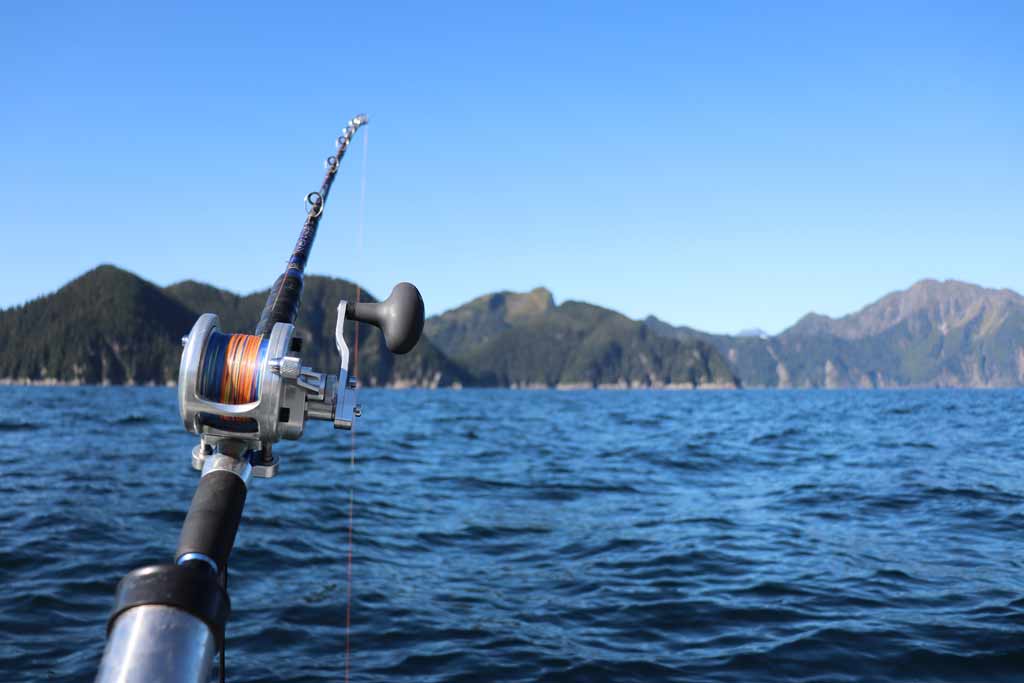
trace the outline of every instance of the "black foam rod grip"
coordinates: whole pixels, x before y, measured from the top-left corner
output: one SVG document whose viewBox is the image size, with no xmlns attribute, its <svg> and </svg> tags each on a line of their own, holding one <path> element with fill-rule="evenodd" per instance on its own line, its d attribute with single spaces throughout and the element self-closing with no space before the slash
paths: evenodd
<svg viewBox="0 0 1024 683">
<path fill-rule="evenodd" d="M 176 554 L 176 559 L 188 553 L 200 553 L 213 559 L 222 573 L 226 566 L 241 519 L 247 492 L 246 484 L 234 473 L 223 471 L 214 471 L 201 477 L 183 526 Z"/>
<path fill-rule="evenodd" d="M 423 329 L 425 312 L 423 299 L 416 287 L 410 283 L 402 282 L 395 286 L 387 299 L 379 303 L 357 303 L 347 309 L 346 318 L 368 323 L 380 328 L 385 338 L 385 343 L 390 351 L 397 354 L 403 354 L 413 349 L 420 338 Z"/>
</svg>

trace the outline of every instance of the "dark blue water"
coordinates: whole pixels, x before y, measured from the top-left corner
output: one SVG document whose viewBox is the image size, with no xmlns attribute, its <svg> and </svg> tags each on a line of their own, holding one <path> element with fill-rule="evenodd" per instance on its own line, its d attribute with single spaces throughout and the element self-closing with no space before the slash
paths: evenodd
<svg viewBox="0 0 1024 683">
<path fill-rule="evenodd" d="M 366 391 L 354 469 L 350 469 L 349 436 L 314 424 L 302 442 L 281 445 L 282 474 L 253 484 L 232 561 L 233 614 L 228 643 L 229 681 L 340 681 L 344 677 L 349 494 L 355 496 L 351 671 L 353 681 L 998 681 L 1024 677 L 1024 466 L 1024 393 L 999 391 L 747 392 Z M 103 646 L 105 621 L 117 580 L 135 566 L 169 559 L 198 476 L 189 468 L 190 439 L 178 422 L 174 392 L 163 388 L 7 388 L 0 388 L 0 667 L 3 681 L 91 681 Z"/>
</svg>

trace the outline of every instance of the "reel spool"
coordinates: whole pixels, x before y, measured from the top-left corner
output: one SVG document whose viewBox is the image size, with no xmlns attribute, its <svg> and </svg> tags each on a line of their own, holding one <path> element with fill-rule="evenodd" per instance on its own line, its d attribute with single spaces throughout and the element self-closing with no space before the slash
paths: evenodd
<svg viewBox="0 0 1024 683">
<path fill-rule="evenodd" d="M 201 470 L 207 456 L 217 451 L 237 457 L 248 456 L 255 476 L 274 477 L 279 461 L 270 446 L 281 439 L 300 439 L 307 419 L 331 421 L 336 429 L 350 429 L 361 412 L 353 397 L 357 379 L 350 374 L 350 352 L 344 336 L 345 319 L 369 323 L 381 329 L 388 349 L 397 354 L 409 352 L 420 338 L 424 322 L 424 306 L 419 291 L 409 283 L 399 283 L 383 303 L 339 302 L 335 341 L 341 361 L 338 376 L 318 372 L 302 364 L 300 355 L 301 343 L 292 324 L 281 322 L 274 324 L 269 336 L 223 333 L 216 314 L 202 314 L 184 341 L 178 381 L 179 412 L 187 430 L 201 437 L 200 443 L 193 451 L 193 466 Z"/>
</svg>

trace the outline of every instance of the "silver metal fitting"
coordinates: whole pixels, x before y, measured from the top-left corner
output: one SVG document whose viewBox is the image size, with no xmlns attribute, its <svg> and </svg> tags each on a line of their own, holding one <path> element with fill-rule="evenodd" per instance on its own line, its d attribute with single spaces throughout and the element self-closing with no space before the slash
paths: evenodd
<svg viewBox="0 0 1024 683">
<path fill-rule="evenodd" d="M 222 471 L 229 472 L 239 477 L 247 487 L 252 474 L 252 467 L 246 454 L 236 456 L 232 455 L 228 455 L 220 452 L 217 452 L 205 458 L 202 471 L 202 476 L 206 476 L 214 472 Z"/>
<path fill-rule="evenodd" d="M 197 470 L 202 471 L 205 460 L 207 455 L 204 451 L 204 447 L 201 442 L 192 449 L 191 460 L 192 467 Z"/>
<path fill-rule="evenodd" d="M 205 554 L 196 552 L 191 552 L 184 554 L 177 559 L 176 564 L 181 565 L 191 561 L 202 561 L 209 565 L 212 569 L 215 575 L 219 573 L 219 569 L 217 563 L 212 558 Z"/>
<path fill-rule="evenodd" d="M 250 452 L 250 462 L 252 466 L 252 473 L 254 477 L 270 479 L 274 477 L 278 473 L 280 458 L 271 449 L 269 459 L 265 459 L 266 451 L 262 452 L 254 451 Z"/>
<path fill-rule="evenodd" d="M 290 356 L 286 356 L 275 359 L 271 359 L 268 363 L 268 368 L 273 372 L 287 379 L 295 379 L 299 377 L 302 369 L 301 365 L 301 361 L 298 357 Z"/>
</svg>

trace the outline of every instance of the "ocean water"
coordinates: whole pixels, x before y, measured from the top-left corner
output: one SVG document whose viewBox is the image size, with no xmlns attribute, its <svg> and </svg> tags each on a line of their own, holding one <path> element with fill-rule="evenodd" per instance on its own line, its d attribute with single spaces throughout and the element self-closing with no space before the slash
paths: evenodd
<svg viewBox="0 0 1024 683">
<path fill-rule="evenodd" d="M 281 444 L 282 472 L 275 480 L 253 480 L 231 565 L 232 618 L 228 628 L 227 680 L 274 683 L 345 680 L 346 606 L 351 588 L 350 676 L 353 681 L 996 681 L 1024 678 L 1024 393 L 1015 391 L 735 392 L 367 391 L 353 455 L 350 435 L 312 424 L 302 442 Z M 136 566 L 170 559 L 198 476 L 188 465 L 192 440 L 179 424 L 174 391 L 163 388 L 0 388 L 0 655 L 2 681 L 92 681 L 104 644 L 105 623 L 117 580 Z M 351 586 L 347 580 L 350 495 L 354 520 Z"/>
</svg>

